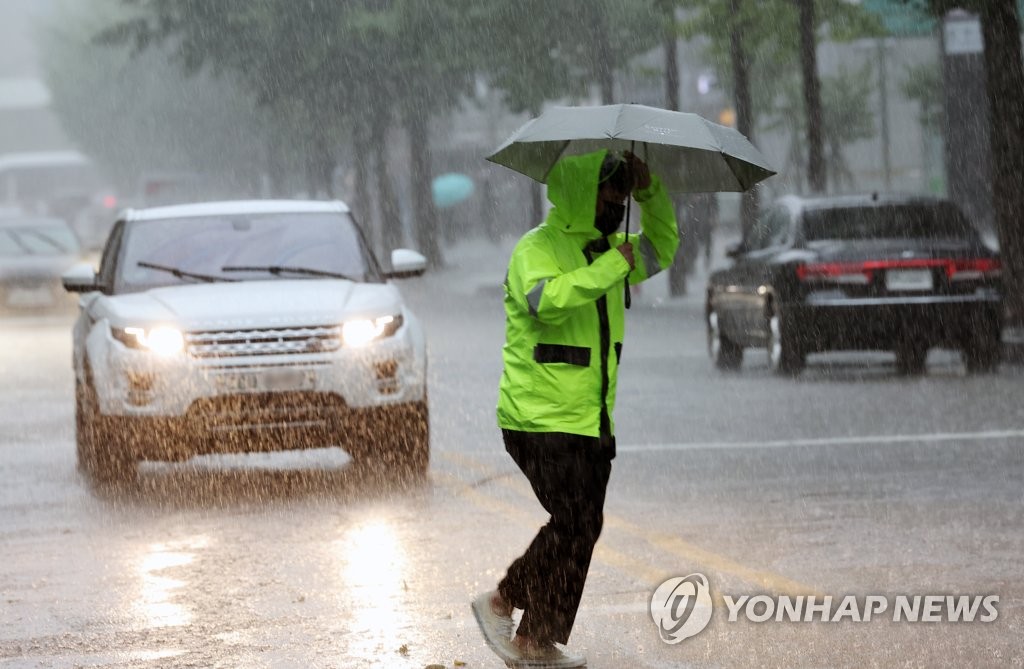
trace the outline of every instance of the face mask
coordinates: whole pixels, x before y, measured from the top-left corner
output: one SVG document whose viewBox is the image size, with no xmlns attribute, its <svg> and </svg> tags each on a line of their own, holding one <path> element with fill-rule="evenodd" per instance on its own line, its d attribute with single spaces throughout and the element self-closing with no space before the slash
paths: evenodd
<svg viewBox="0 0 1024 669">
<path fill-rule="evenodd" d="M 624 217 L 626 209 L 626 205 L 607 201 L 603 202 L 604 208 L 602 214 L 595 216 L 595 227 L 602 235 L 607 236 L 615 232 L 619 227 Z"/>
</svg>

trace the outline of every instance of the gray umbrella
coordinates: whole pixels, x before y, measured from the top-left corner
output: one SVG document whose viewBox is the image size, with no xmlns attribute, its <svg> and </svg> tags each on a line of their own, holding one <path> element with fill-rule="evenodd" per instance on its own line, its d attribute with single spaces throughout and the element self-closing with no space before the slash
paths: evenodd
<svg viewBox="0 0 1024 669">
<path fill-rule="evenodd" d="M 709 121 L 698 115 L 633 104 L 618 104 L 602 106 L 576 107 L 553 107 L 527 123 L 509 137 L 487 160 L 510 168 L 543 183 L 554 164 L 563 156 L 586 153 L 602 149 L 631 150 L 648 164 L 652 172 L 658 175 L 669 192 L 696 192 L 745 191 L 758 182 L 776 173 L 757 149 L 738 131 Z"/>
</svg>

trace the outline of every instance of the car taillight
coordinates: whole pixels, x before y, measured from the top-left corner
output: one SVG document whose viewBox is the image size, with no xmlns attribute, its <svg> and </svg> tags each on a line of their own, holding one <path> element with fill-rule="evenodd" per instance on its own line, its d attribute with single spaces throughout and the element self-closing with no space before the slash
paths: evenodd
<svg viewBox="0 0 1024 669">
<path fill-rule="evenodd" d="M 828 282 L 840 284 L 869 284 L 875 272 L 896 269 L 942 268 L 950 281 L 976 280 L 999 277 L 1001 270 L 1001 262 L 995 258 L 978 258 L 974 259 L 911 259 L 873 260 L 858 262 L 814 263 L 799 264 L 796 268 L 796 275 L 801 282 Z"/>
<path fill-rule="evenodd" d="M 980 258 L 967 260 L 956 260 L 947 265 L 947 275 L 951 281 L 979 280 L 981 279 L 996 278 L 1001 275 L 1001 263 L 999 259 L 993 258 Z"/>
<path fill-rule="evenodd" d="M 873 270 L 868 268 L 866 263 L 808 263 L 797 265 L 796 272 L 798 279 L 803 282 L 829 282 L 841 284 L 848 284 L 867 285 L 872 281 Z"/>
</svg>

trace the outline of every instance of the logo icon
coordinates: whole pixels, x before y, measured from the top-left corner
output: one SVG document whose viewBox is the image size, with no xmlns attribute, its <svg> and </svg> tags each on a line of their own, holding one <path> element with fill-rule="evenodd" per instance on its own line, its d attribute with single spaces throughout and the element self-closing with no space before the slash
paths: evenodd
<svg viewBox="0 0 1024 669">
<path fill-rule="evenodd" d="M 703 574 L 696 573 L 683 577 L 674 577 L 662 583 L 653 594 L 650 606 L 652 618 L 658 627 L 661 640 L 668 644 L 676 644 L 701 632 L 709 624 L 712 613 L 712 604 L 708 582 Z"/>
</svg>

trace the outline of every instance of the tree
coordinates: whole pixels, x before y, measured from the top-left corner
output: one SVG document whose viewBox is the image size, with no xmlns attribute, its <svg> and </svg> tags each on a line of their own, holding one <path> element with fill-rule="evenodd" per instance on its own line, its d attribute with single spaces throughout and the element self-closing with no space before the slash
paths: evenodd
<svg viewBox="0 0 1024 669">
<path fill-rule="evenodd" d="M 718 71 L 719 79 L 733 87 L 738 130 L 754 142 L 759 117 L 772 108 L 787 74 L 800 64 L 800 48 L 808 49 L 797 40 L 783 38 L 779 35 L 800 35 L 800 14 L 794 0 L 762 0 L 755 3 L 748 0 L 680 0 L 680 5 L 692 11 L 680 27 L 683 37 L 705 36 L 708 40 L 708 58 Z M 811 35 L 823 31 L 831 38 L 840 41 L 880 34 L 882 29 L 879 19 L 857 5 L 843 0 L 815 0 Z M 757 214 L 756 190 L 744 195 L 742 217 L 743 230 L 748 230 Z M 801 116 L 807 116 L 806 105 Z"/>
<path fill-rule="evenodd" d="M 873 84 L 871 64 L 865 64 L 861 69 L 852 71 L 842 65 L 836 76 L 822 77 L 822 125 L 824 156 L 833 190 L 856 187 L 845 159 L 844 149 L 847 145 L 875 137 L 875 127 L 869 105 Z M 801 113 L 804 108 L 803 92 L 796 78 L 792 77 L 784 84 L 768 130 L 787 130 L 791 139 L 784 171 L 795 176 L 794 180 L 802 188 L 806 178 L 806 116 Z"/>
<path fill-rule="evenodd" d="M 393 120 L 403 122 L 408 137 L 414 235 L 433 266 L 442 263 L 436 217 L 430 192 L 430 118 L 450 108 L 468 86 L 473 69 L 470 31 L 466 30 L 473 9 L 470 0 L 358 0 L 342 3 L 331 0 L 267 0 L 256 4 L 245 0 L 122 0 L 135 9 L 135 15 L 108 28 L 100 37 L 107 42 L 133 43 L 139 54 L 155 43 L 169 44 L 183 68 L 192 73 L 207 65 L 218 73 L 233 73 L 244 82 L 255 102 L 285 112 L 302 135 L 310 192 L 330 194 L 337 147 L 347 135 L 355 133 L 361 151 L 386 152 L 389 148 L 372 143 L 388 136 L 387 128 Z M 397 222 L 388 172 L 378 152 L 374 169 L 383 189 L 382 216 L 384 226 Z M 358 192 L 367 193 L 368 156 L 356 155 Z M 382 235 L 390 241 L 398 237 L 400 230 L 386 227 Z"/>
<path fill-rule="evenodd" d="M 519 2 L 491 0 L 477 3 L 478 31 L 484 44 L 503 44 L 505 49 L 483 48 L 478 55 L 478 65 L 491 84 L 503 91 L 504 100 L 510 111 L 538 116 L 547 101 L 587 98 L 590 85 L 596 85 L 602 104 L 615 103 L 615 73 L 626 67 L 629 58 L 655 46 L 662 23 L 653 10 L 655 0 L 559 0 L 523 0 Z M 542 191 L 539 185 L 531 188 L 531 226 L 542 218 Z M 557 26 L 581 26 L 581 30 L 558 30 Z"/>
<path fill-rule="evenodd" d="M 189 78 L 167 62 L 168 52 L 159 48 L 134 60 L 125 46 L 95 44 L 91 38 L 104 27 L 131 16 L 119 5 L 111 2 L 84 4 L 67 0 L 43 29 L 40 42 L 46 80 L 53 96 L 52 104 L 66 130 L 83 150 L 100 163 L 125 195 L 138 186 L 139 175 L 149 172 L 183 171 L 204 173 L 219 181 L 212 190 L 227 194 L 257 192 L 266 152 L 263 140 L 273 119 L 248 103 L 243 87 L 230 78 L 217 79 L 202 71 Z M 291 165 L 296 156 L 289 151 L 281 159 Z"/>
<path fill-rule="evenodd" d="M 807 121 L 808 167 L 809 184 L 812 192 L 821 193 L 825 191 L 827 180 L 823 152 L 822 116 L 820 82 L 817 66 L 817 44 L 814 0 L 796 0 L 799 12 L 800 58 L 804 96 L 804 109 Z"/>
<path fill-rule="evenodd" d="M 1024 57 L 1021 46 L 1021 24 L 1016 0 L 900 0 L 905 4 L 928 10 L 939 18 L 954 7 L 976 12 L 980 20 L 984 45 L 983 52 L 987 82 L 993 182 L 993 202 L 999 239 L 1006 298 L 1006 312 L 1011 324 L 1024 325 L 1024 113 Z"/>
</svg>

